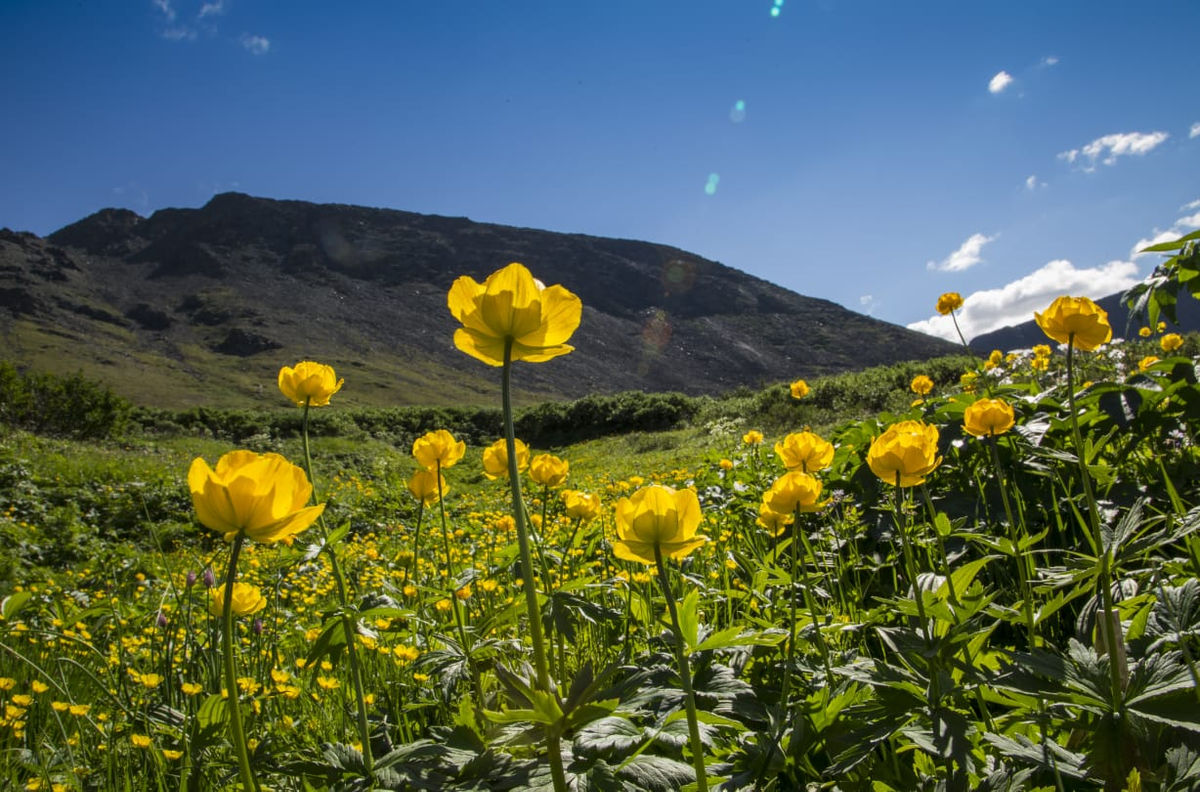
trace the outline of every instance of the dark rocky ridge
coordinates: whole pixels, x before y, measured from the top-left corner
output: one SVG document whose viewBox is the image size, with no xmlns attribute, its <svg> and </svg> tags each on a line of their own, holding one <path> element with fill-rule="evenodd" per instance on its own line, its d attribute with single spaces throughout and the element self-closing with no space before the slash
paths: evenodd
<svg viewBox="0 0 1200 792">
<path fill-rule="evenodd" d="M 440 396 L 459 401 L 487 399 L 495 388 L 496 372 L 454 350 L 451 338 L 456 325 L 444 302 L 454 278 L 465 273 L 480 279 L 510 261 L 522 261 L 545 283 L 560 283 L 579 295 L 585 306 L 582 324 L 572 340 L 577 352 L 544 365 L 523 365 L 518 380 L 533 396 L 568 397 L 633 389 L 705 393 L 954 352 L 952 344 L 846 310 L 831 302 L 799 295 L 731 268 L 665 245 L 477 223 L 464 219 L 351 206 L 262 199 L 233 193 L 218 195 L 201 209 L 166 209 L 144 218 L 126 210 L 105 209 L 43 238 L 5 231 L 0 237 L 0 329 L 18 351 L 29 350 L 30 325 L 42 333 L 64 332 L 86 343 L 75 350 L 86 370 L 93 339 L 103 340 L 104 356 L 135 356 L 147 377 L 161 360 L 196 378 L 227 367 L 245 376 L 263 376 L 304 356 L 355 367 L 358 378 L 375 382 L 373 393 L 346 389 L 347 400 L 363 403 L 406 403 Z M 114 382 L 120 391 L 145 402 L 133 383 Z"/>
</svg>

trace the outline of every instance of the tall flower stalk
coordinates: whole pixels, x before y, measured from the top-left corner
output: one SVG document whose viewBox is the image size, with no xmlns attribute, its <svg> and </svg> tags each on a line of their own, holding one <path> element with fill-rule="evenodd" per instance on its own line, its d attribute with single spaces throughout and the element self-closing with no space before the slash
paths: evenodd
<svg viewBox="0 0 1200 792">
<path fill-rule="evenodd" d="M 491 366 L 501 368 L 503 414 L 508 478 L 512 496 L 512 508 L 518 539 L 522 578 L 532 644 L 537 688 L 546 695 L 554 695 L 551 687 L 537 595 L 533 579 L 531 540 L 521 493 L 511 401 L 511 368 L 514 361 L 543 362 L 574 351 L 567 343 L 579 324 L 583 306 L 578 297 L 559 285 L 545 287 L 522 264 L 512 263 L 490 275 L 483 284 L 466 275 L 456 279 L 448 294 L 447 303 L 452 314 L 463 325 L 454 333 L 454 343 L 459 350 Z M 567 787 L 557 726 L 546 729 L 548 759 L 556 792 L 565 792 Z"/>
<path fill-rule="evenodd" d="M 224 683 L 227 694 L 227 708 L 230 719 L 230 736 L 238 762 L 239 774 L 244 790 L 256 792 L 260 789 L 249 761 L 248 746 L 240 708 L 237 681 L 237 669 L 234 648 L 234 613 L 233 600 L 238 558 L 246 535 L 240 531 L 233 541 L 223 589 L 222 626 L 222 651 Z"/>
</svg>

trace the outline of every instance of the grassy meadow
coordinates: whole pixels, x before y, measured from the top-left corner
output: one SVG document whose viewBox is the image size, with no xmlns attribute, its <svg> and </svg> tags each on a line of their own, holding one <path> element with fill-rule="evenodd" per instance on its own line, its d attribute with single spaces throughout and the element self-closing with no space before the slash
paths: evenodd
<svg viewBox="0 0 1200 792">
<path fill-rule="evenodd" d="M 272 789 L 545 790 L 1187 790 L 1200 788 L 1200 536 L 1200 400 L 1195 341 L 1156 332 L 1086 351 L 1065 346 L 905 364 L 709 399 L 631 394 L 523 409 L 513 425 L 531 448 L 517 515 L 509 480 L 487 476 L 484 450 L 506 435 L 498 410 L 340 410 L 336 392 L 326 407 L 267 411 L 134 409 L 88 381 L 26 375 L 0 365 L 0 536 L 0 786 L 28 790 Z M 287 541 L 232 541 L 198 520 L 188 467 L 238 449 L 276 454 L 309 469 L 320 520 Z M 874 443 L 909 420 L 936 431 L 914 482 L 896 486 L 867 463 Z M 689 533 L 682 499 L 670 523 L 632 538 L 653 484 L 696 494 L 699 524 Z M 439 458 L 447 490 L 422 495 L 413 443 L 442 428 L 469 447 Z M 804 491 L 785 498 L 789 437 L 807 429 L 831 446 L 792 467 Z M 974 435 L 972 404 L 1002 399 L 1014 416 Z M 245 604 L 215 595 L 232 577 L 257 589 Z"/>
</svg>

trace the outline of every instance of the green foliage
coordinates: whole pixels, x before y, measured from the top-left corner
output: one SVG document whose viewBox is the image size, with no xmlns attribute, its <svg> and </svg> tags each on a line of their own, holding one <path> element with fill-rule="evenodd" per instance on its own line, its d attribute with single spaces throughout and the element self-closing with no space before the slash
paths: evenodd
<svg viewBox="0 0 1200 792">
<path fill-rule="evenodd" d="M 131 405 L 124 399 L 114 394 L 111 389 L 78 373 L 62 377 L 50 374 L 23 374 L 9 361 L 0 361 L 0 424 L 44 434 L 85 439 L 95 439 L 119 435 L 125 428 Z"/>
</svg>

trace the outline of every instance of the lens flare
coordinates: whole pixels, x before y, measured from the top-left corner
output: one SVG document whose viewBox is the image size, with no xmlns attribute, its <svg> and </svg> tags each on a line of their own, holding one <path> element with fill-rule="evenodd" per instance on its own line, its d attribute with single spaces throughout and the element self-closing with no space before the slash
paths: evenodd
<svg viewBox="0 0 1200 792">
<path fill-rule="evenodd" d="M 737 100 L 734 104 L 730 112 L 730 120 L 734 123 L 740 123 L 745 120 L 746 112 L 746 104 L 744 100 Z"/>
<path fill-rule="evenodd" d="M 714 195 L 717 189 L 718 184 L 720 180 L 719 174 L 715 173 L 710 173 L 706 184 L 704 190 L 707 195 Z"/>
</svg>

